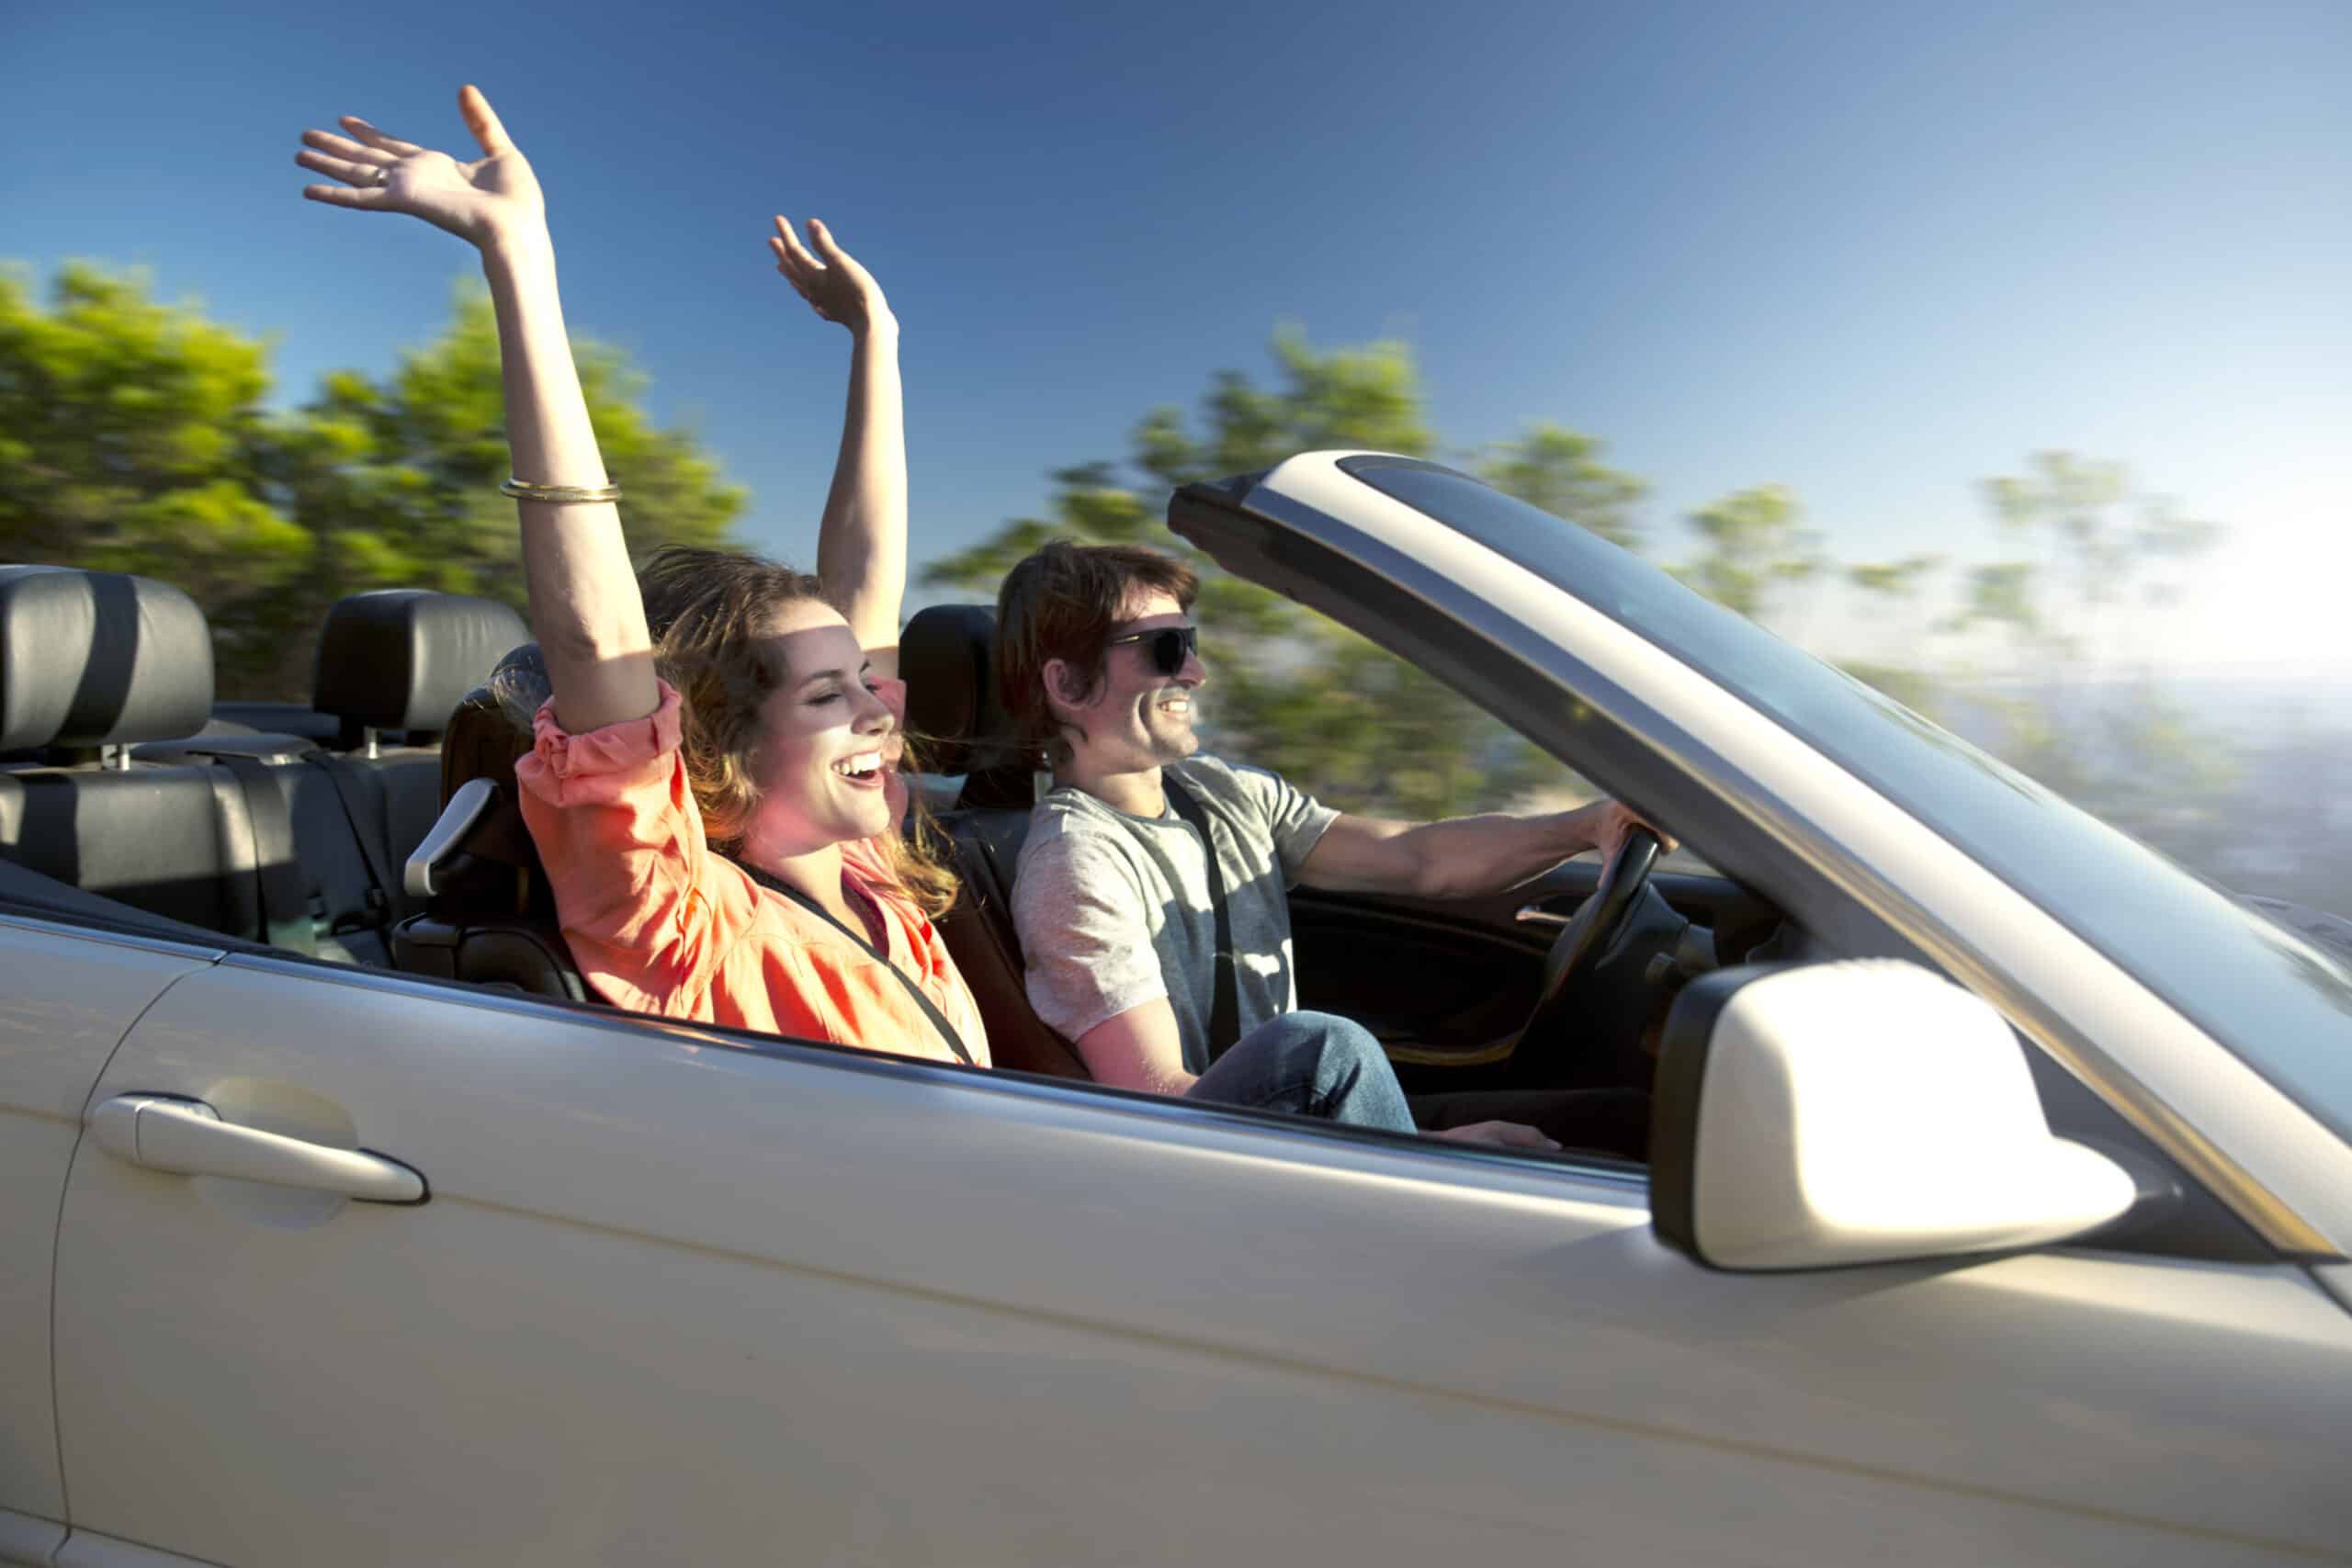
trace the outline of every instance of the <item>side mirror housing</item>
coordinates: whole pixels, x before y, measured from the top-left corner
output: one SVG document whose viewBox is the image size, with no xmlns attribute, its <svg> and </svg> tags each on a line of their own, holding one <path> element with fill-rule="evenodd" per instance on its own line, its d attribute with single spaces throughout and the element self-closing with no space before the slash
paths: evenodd
<svg viewBox="0 0 2352 1568">
<path fill-rule="evenodd" d="M 2000 1013 L 1968 991 L 1904 960 L 1861 960 L 1792 966 L 1725 968 L 1693 981 L 1678 998 L 1663 1034 L 1651 1137 L 1653 1223 L 1663 1239 L 1712 1267 L 1737 1271 L 1810 1269 L 2034 1247 L 2080 1235 L 2125 1213 L 2136 1198 L 2135 1179 L 2109 1157 L 2051 1134 L 2021 1047 Z"/>
</svg>

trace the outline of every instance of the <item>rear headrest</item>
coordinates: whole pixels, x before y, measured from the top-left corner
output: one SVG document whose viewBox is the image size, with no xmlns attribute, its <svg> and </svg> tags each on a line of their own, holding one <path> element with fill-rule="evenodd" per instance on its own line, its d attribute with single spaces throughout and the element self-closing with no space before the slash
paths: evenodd
<svg viewBox="0 0 2352 1568">
<path fill-rule="evenodd" d="M 397 588 L 345 597 L 331 609 L 319 640 L 312 707 L 351 724 L 387 730 L 437 731 L 447 723 L 453 709 L 507 651 L 530 639 L 528 629 L 514 610 L 491 600 Z"/>
<path fill-rule="evenodd" d="M 442 798 L 446 805 L 459 786 L 474 778 L 487 778 L 512 791 L 514 762 L 533 745 L 533 718 L 550 693 L 550 686 L 538 644 L 527 642 L 506 652 L 482 683 L 469 691 L 447 717 L 442 745 Z"/>
<path fill-rule="evenodd" d="M 0 752 L 54 746 L 80 748 L 171 739 L 191 734 L 207 723 L 215 690 L 212 643 L 203 613 L 187 594 L 168 584 L 136 576 L 34 565 L 0 566 Z"/>
<path fill-rule="evenodd" d="M 998 691 L 993 664 L 995 617 L 992 608 L 979 605 L 939 605 L 920 611 L 904 628 L 899 641 L 899 672 L 908 688 L 908 728 L 926 740 L 924 760 L 931 771 L 945 774 L 967 773 L 1013 763 L 1013 726 Z"/>
</svg>

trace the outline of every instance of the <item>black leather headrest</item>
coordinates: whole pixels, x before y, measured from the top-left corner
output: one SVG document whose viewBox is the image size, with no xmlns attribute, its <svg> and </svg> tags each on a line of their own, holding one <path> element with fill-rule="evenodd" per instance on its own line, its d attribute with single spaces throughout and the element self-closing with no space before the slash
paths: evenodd
<svg viewBox="0 0 2352 1568">
<path fill-rule="evenodd" d="M 453 709 L 506 652 L 530 638 L 528 629 L 514 610 L 491 600 L 399 588 L 348 596 L 334 605 L 320 636 L 311 706 L 351 724 L 389 730 L 437 731 L 446 725 Z"/>
<path fill-rule="evenodd" d="M 939 605 L 920 611 L 904 628 L 899 642 L 899 674 L 908 684 L 908 728 L 923 740 L 926 764 L 932 772 L 949 774 L 965 773 L 1002 766 L 1012 761 L 1013 726 L 999 694 L 993 666 L 994 611 L 982 605 Z"/>
<path fill-rule="evenodd" d="M 0 566 L 0 752 L 54 746 L 78 748 L 172 739 L 191 734 L 207 723 L 213 698 L 214 672 L 211 637 L 202 611 L 180 589 L 135 576 L 42 566 Z"/>
</svg>

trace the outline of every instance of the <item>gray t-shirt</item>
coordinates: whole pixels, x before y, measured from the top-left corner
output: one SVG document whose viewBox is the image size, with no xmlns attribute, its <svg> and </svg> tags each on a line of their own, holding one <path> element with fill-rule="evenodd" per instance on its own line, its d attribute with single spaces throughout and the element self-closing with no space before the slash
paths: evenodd
<svg viewBox="0 0 2352 1568">
<path fill-rule="evenodd" d="M 1017 865 L 1012 904 L 1026 965 L 1026 993 L 1038 1016 L 1072 1041 L 1121 1012 L 1165 996 L 1176 1016 L 1186 1070 L 1198 1075 L 1210 1064 L 1209 1024 L 1214 1009 L 1216 928 L 1202 839 L 1172 808 L 1158 819 L 1131 816 L 1076 789 L 1060 788 L 1038 801 Z M 1237 988 L 1241 1035 L 1297 1006 L 1286 891 L 1337 813 L 1265 771 L 1197 756 L 1168 767 L 1199 800 L 1215 837 L 1237 955 Z"/>
</svg>

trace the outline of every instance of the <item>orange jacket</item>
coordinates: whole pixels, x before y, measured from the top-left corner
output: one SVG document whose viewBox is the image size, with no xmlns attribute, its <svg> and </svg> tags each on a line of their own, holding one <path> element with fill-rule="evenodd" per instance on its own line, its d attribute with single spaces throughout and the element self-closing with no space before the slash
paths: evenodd
<svg viewBox="0 0 2352 1568">
<path fill-rule="evenodd" d="M 649 716 L 572 737 L 557 725 L 551 700 L 535 716 L 535 749 L 515 764 L 522 810 L 550 881 L 563 933 L 585 978 L 610 1002 L 628 1010 L 917 1057 L 954 1061 L 949 1046 L 903 987 L 865 951 L 821 919 L 754 882 L 739 865 L 709 851 L 678 750 L 681 697 L 663 682 L 660 706 Z M 984 1024 L 934 926 L 896 886 L 877 840 L 843 843 L 843 868 L 883 912 L 890 961 L 916 982 L 954 1027 L 979 1066 L 989 1065 Z M 904 714 L 904 683 L 884 680 L 876 689 L 895 713 Z"/>
</svg>

